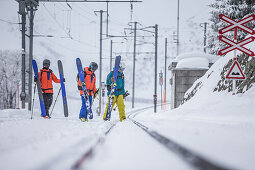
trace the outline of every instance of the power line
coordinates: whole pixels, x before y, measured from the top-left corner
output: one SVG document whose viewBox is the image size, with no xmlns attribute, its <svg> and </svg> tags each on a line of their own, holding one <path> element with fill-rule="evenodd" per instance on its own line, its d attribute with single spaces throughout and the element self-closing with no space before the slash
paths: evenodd
<svg viewBox="0 0 255 170">
<path fill-rule="evenodd" d="M 86 51 L 76 50 L 72 49 L 67 46 L 57 43 L 54 41 L 53 41 L 50 39 L 46 37 L 41 37 L 52 43 L 55 45 L 56 45 L 65 49 L 66 50 L 74 52 L 77 52 L 85 54 L 89 52 Z M 40 33 L 38 33 L 38 31 L 35 30 L 35 32 L 37 32 L 39 35 Z M 55 37 L 58 38 L 62 38 L 60 37 Z"/>
<path fill-rule="evenodd" d="M 43 4 L 44 7 L 48 13 L 57 24 L 65 33 L 66 35 L 67 33 L 67 36 L 71 38 L 71 35 L 66 32 L 61 25 L 54 17 L 55 16 L 52 16 L 51 12 L 48 10 L 44 3 Z"/>
<path fill-rule="evenodd" d="M 0 21 L 10 24 L 19 24 L 21 23 L 16 23 L 2 19 L 0 19 Z"/>
<path fill-rule="evenodd" d="M 89 12 L 84 9 L 79 5 L 78 6 L 81 10 L 90 15 L 94 17 L 95 17 L 94 10 L 90 9 L 84 4 L 82 3 L 83 6 L 92 11 L 93 12 Z"/>
<path fill-rule="evenodd" d="M 78 11 L 77 11 L 73 8 L 72 10 L 85 18 L 82 19 L 86 18 L 92 22 L 95 22 L 96 25 L 99 25 L 98 22 L 89 18 Z M 119 25 L 123 25 L 123 26 L 127 24 L 125 24 L 118 21 L 118 20 L 112 19 L 110 20 L 114 21 L 115 20 L 115 24 L 116 23 Z M 86 11 L 79 5 L 78 4 L 79 9 L 83 11 L 80 12 L 84 11 L 89 14 L 92 15 L 92 14 Z M 113 31 L 121 33 L 119 30 L 112 28 L 110 29 L 113 30 Z M 61 3 L 57 3 L 59 4 L 65 8 L 63 4 Z M 77 7 L 77 5 L 75 5 L 73 6 Z M 85 5 L 84 3 L 83 5 Z"/>
</svg>

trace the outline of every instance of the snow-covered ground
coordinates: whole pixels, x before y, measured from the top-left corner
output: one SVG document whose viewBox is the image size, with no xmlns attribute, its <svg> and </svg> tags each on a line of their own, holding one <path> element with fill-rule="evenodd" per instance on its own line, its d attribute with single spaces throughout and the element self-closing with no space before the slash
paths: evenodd
<svg viewBox="0 0 255 170">
<path fill-rule="evenodd" d="M 161 111 L 159 106 L 157 114 L 150 109 L 137 115 L 135 119 L 152 129 L 205 157 L 210 160 L 235 169 L 254 169 L 255 165 L 254 161 L 255 153 L 255 116 L 254 112 L 255 108 L 254 101 L 255 87 L 252 87 L 247 93 L 233 96 L 227 93 L 213 93 L 209 96 L 199 95 L 180 107 L 174 110 Z M 77 119 L 78 114 L 71 114 L 69 118 L 64 118 L 61 111 L 54 113 L 51 120 L 40 119 L 38 110 L 34 112 L 33 120 L 30 119 L 31 115 L 25 110 L 2 110 L 0 113 L 0 165 L 1 169 L 15 170 L 44 169 L 70 169 L 73 164 L 95 143 L 98 137 L 103 136 L 105 132 L 114 122 L 118 121 L 118 114 L 116 110 L 113 114 L 113 119 L 109 122 L 104 122 L 101 117 L 95 116 L 94 120 L 85 123 L 81 122 Z M 118 123 L 106 138 L 104 143 L 96 148 L 95 156 L 81 167 L 87 169 L 172 169 L 193 169 L 187 165 L 176 155 L 172 153 L 151 138 L 128 119 L 126 122 Z M 80 107 L 75 103 L 69 107 Z"/>
</svg>

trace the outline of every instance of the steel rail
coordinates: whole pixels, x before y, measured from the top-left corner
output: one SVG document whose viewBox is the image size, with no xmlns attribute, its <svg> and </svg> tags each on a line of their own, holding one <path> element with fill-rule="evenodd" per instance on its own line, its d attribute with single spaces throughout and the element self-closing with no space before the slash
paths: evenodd
<svg viewBox="0 0 255 170">
<path fill-rule="evenodd" d="M 215 162 L 207 159 L 195 152 L 189 149 L 166 137 L 155 131 L 150 129 L 144 125 L 134 119 L 135 116 L 140 113 L 134 112 L 128 116 L 128 119 L 132 121 L 132 122 L 143 130 L 150 136 L 165 147 L 172 152 L 176 154 L 183 160 L 190 165 L 197 169 L 202 170 L 225 170 L 234 169 L 232 168 L 226 167 Z M 129 118 L 134 114 L 133 118 Z M 142 111 L 142 110 L 143 109 L 139 110 Z"/>
<path fill-rule="evenodd" d="M 104 136 L 99 137 L 95 144 L 90 147 L 82 156 L 81 158 L 77 160 L 71 168 L 71 170 L 75 170 L 80 169 L 81 166 L 85 161 L 93 156 L 95 148 L 100 144 L 103 144 L 105 139 L 105 135 L 106 137 L 117 123 L 117 121 L 113 123 L 110 127 L 104 134 Z"/>
<path fill-rule="evenodd" d="M 92 157 L 95 149 L 99 144 L 103 144 L 105 140 L 105 138 L 111 131 L 119 121 L 117 121 L 113 123 L 109 129 L 105 132 L 104 136 L 99 137 L 95 144 L 90 147 L 82 156 L 81 158 L 77 160 L 73 166 L 72 165 L 71 170 L 78 170 L 85 161 Z M 135 113 L 146 110 L 147 109 L 152 108 L 155 106 L 151 106 L 147 107 L 134 110 L 127 112 L 127 115 L 129 115 L 133 113 Z"/>
</svg>

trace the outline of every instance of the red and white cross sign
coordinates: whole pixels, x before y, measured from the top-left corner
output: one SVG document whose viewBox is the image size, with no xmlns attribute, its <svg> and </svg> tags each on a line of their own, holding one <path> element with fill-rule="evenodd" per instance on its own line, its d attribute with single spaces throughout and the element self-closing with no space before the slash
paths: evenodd
<svg viewBox="0 0 255 170">
<path fill-rule="evenodd" d="M 255 20 L 255 15 L 253 14 L 244 18 L 239 21 L 236 21 L 228 17 L 223 14 L 221 14 L 220 13 L 219 18 L 222 20 L 229 23 L 230 25 L 219 30 L 219 33 L 222 34 L 223 34 L 231 30 L 235 29 L 235 35 L 236 37 L 237 28 L 241 29 L 246 32 L 253 35 L 255 34 L 255 30 L 252 29 L 244 25 L 245 24 L 253 20 Z"/>
<path fill-rule="evenodd" d="M 244 47 L 243 46 L 255 40 L 255 37 L 250 37 L 245 39 L 241 41 L 236 43 L 233 41 L 229 39 L 222 35 L 220 35 L 219 37 L 219 41 L 220 40 L 224 42 L 229 45 L 229 46 L 223 49 L 218 52 L 219 55 L 223 55 L 233 50 L 237 49 L 241 51 L 250 56 L 255 56 L 254 52 Z"/>
</svg>

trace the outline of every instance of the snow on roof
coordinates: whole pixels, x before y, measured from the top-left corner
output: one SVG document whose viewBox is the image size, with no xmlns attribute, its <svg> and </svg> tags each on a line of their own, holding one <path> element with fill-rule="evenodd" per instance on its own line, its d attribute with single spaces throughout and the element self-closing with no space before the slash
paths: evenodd
<svg viewBox="0 0 255 170">
<path fill-rule="evenodd" d="M 217 61 L 220 57 L 218 56 L 207 54 L 199 52 L 194 52 L 190 53 L 185 53 L 178 55 L 175 61 L 178 62 L 176 68 L 204 68 L 208 69 L 209 67 L 209 63 L 213 63 Z"/>
<path fill-rule="evenodd" d="M 193 57 L 191 58 L 187 58 L 179 60 L 179 62 L 177 64 L 176 68 L 196 68 L 209 69 L 209 60 L 207 58 L 197 57 Z"/>
</svg>

